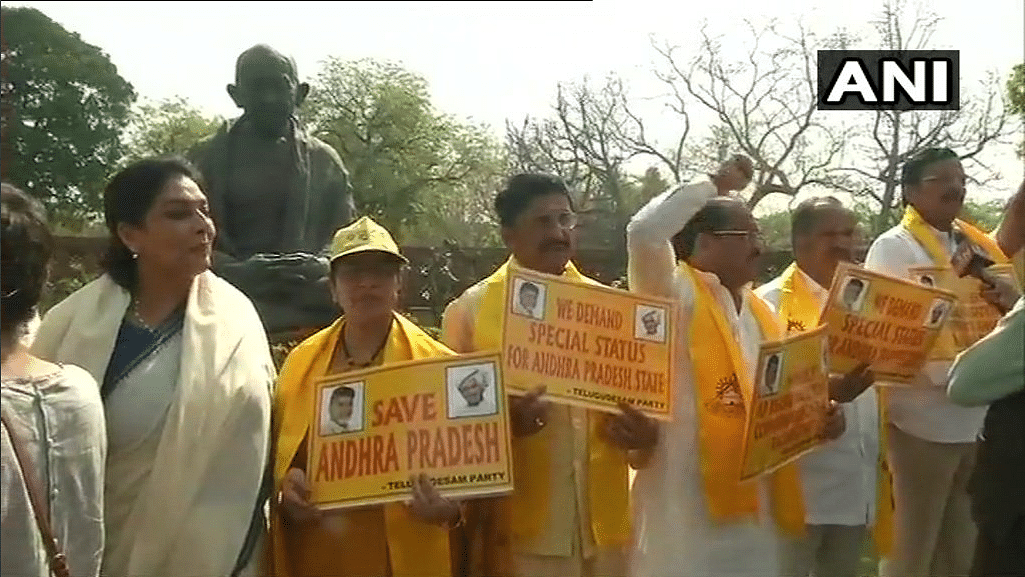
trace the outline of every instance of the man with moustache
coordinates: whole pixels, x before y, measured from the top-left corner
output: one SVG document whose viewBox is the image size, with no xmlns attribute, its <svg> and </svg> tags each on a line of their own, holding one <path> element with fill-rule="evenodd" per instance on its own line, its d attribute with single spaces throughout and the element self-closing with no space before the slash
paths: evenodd
<svg viewBox="0 0 1025 577">
<path fill-rule="evenodd" d="M 728 193 L 746 188 L 754 169 L 748 157 L 734 156 L 707 180 L 675 189 L 653 199 L 632 218 L 628 226 L 629 286 L 635 292 L 674 299 L 679 304 L 680 318 L 672 422 L 661 424 L 660 441 L 638 471 L 633 488 L 635 534 L 630 574 L 636 577 L 767 577 L 780 576 L 779 553 L 783 533 L 798 533 L 804 528 L 804 513 L 797 469 L 790 464 L 754 483 L 739 483 L 746 409 L 753 396 L 760 343 L 781 338 L 780 326 L 768 306 L 747 287 L 759 270 L 762 246 L 757 224 L 746 204 Z M 823 406 L 828 415 L 826 435 L 835 439 L 843 430 L 843 413 Z"/>
<path fill-rule="evenodd" d="M 895 505 L 895 531 L 893 553 L 880 564 L 881 575 L 896 577 L 924 577 L 963 576 L 969 573 L 977 533 L 971 517 L 967 485 L 975 461 L 976 441 L 985 413 L 985 407 L 959 407 L 948 400 L 945 390 L 950 361 L 929 361 L 916 386 L 888 388 L 885 401 L 888 421 L 885 426 L 888 457 L 893 473 Z M 914 281 L 908 270 L 917 266 L 948 266 L 959 242 L 972 242 L 996 262 L 1008 262 L 992 238 L 957 218 L 964 203 L 966 176 L 957 153 L 947 148 L 928 148 L 916 153 L 903 165 L 901 177 L 905 213 L 901 223 L 879 236 L 869 249 L 865 268 Z"/>
<path fill-rule="evenodd" d="M 476 538 L 471 549 L 483 554 L 472 562 L 475 573 L 501 577 L 603 577 L 625 573 L 625 549 L 630 537 L 628 479 L 628 458 L 654 445 L 658 434 L 654 422 L 627 404 L 621 405 L 622 414 L 613 415 L 541 401 L 545 388 L 541 382 L 534 390 L 509 400 L 516 482 L 514 494 L 468 510 L 467 527 Z M 510 264 L 588 284 L 598 284 L 580 273 L 571 261 L 575 250 L 577 218 L 567 186 L 560 178 L 541 174 L 516 174 L 495 198 L 495 209 L 500 222 L 503 241 L 512 253 L 510 260 L 489 277 L 472 286 L 446 308 L 442 323 L 442 340 L 459 353 L 501 349 L 503 314 L 507 301 L 505 286 Z"/>
<path fill-rule="evenodd" d="M 857 577 L 865 540 L 877 519 L 889 527 L 889 485 L 886 476 L 880 484 L 879 447 L 879 406 L 876 391 L 871 387 L 873 376 L 866 363 L 844 375 L 832 375 L 830 381 L 831 398 L 841 402 L 847 426 L 842 436 L 799 459 L 806 510 L 805 535 L 788 541 L 782 555 L 784 575 L 795 577 Z M 815 328 L 828 297 L 828 288 L 840 262 L 852 262 L 858 233 L 857 216 L 834 197 L 814 197 L 801 202 L 792 213 L 791 238 L 795 261 L 779 276 L 754 291 L 771 306 L 790 334 Z M 886 506 L 887 511 L 877 512 L 879 505 Z M 860 291 L 849 301 L 856 301 Z"/>
</svg>

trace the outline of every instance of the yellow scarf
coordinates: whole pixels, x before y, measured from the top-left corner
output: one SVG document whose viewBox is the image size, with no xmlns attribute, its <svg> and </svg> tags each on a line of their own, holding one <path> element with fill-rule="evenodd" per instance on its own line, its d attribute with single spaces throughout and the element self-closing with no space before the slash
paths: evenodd
<svg viewBox="0 0 1025 577">
<path fill-rule="evenodd" d="M 951 268 L 951 256 L 947 247 L 940 243 L 918 211 L 913 206 L 907 205 L 901 223 L 912 235 L 925 250 L 932 259 L 936 267 Z M 1007 263 L 1008 259 L 1003 253 L 996 241 L 975 227 L 959 219 L 954 219 L 954 228 L 961 231 L 967 238 L 971 242 L 985 251 L 995 263 Z M 953 335 L 949 330 L 942 330 L 937 338 L 933 351 L 957 351 Z"/>
<path fill-rule="evenodd" d="M 695 301 L 689 341 L 698 398 L 700 463 L 711 518 L 721 521 L 729 521 L 748 516 L 757 516 L 760 509 L 756 484 L 739 482 L 746 413 L 754 391 L 754 382 L 747 373 L 741 352 L 718 303 L 696 271 L 684 261 L 679 266 L 689 275 L 695 289 Z M 806 524 L 798 468 L 792 463 L 781 468 L 771 476 L 773 511 L 778 525 L 788 534 L 801 535 Z M 768 305 L 746 288 L 746 298 L 766 340 L 779 340 L 780 328 Z"/>
<path fill-rule="evenodd" d="M 929 226 L 913 206 L 907 205 L 902 220 L 902 224 L 922 246 L 933 260 L 936 267 L 949 267 L 952 256 L 947 248 L 940 243 L 932 233 Z M 1008 263 L 1008 258 L 1003 253 L 994 239 L 977 228 L 962 220 L 954 219 L 954 227 L 966 236 L 970 242 L 983 249 L 995 263 Z"/>
<path fill-rule="evenodd" d="M 315 380 L 327 374 L 332 354 L 341 335 L 342 319 L 338 319 L 334 324 L 303 341 L 287 357 L 279 375 L 274 413 L 275 464 L 274 473 L 276 494 L 289 467 L 308 432 L 314 415 Z M 449 577 L 452 573 L 448 533 L 446 529 L 426 524 L 412 518 L 402 503 L 391 503 L 383 505 L 390 565 L 394 577 L 428 574 Z M 452 351 L 432 338 L 401 315 L 396 314 L 388 341 L 383 352 L 382 364 L 452 355 Z M 291 565 L 288 559 L 280 512 L 276 510 L 276 500 L 272 500 L 271 527 L 273 565 L 276 577 L 289 577 Z"/>
<path fill-rule="evenodd" d="M 630 539 L 628 468 L 625 452 L 605 442 L 599 433 L 605 415 L 601 413 L 588 411 L 588 442 L 589 464 L 587 475 L 589 485 L 591 529 L 597 546 L 625 545 Z M 550 456 L 551 430 L 545 428 L 533 435 L 513 439 L 513 464 L 516 474 L 515 491 L 510 497 L 502 499 L 499 509 L 501 519 L 500 526 L 510 531 L 514 541 L 521 541 L 537 536 L 547 524 L 549 509 Z M 473 346 L 475 350 L 501 350 L 506 280 L 511 258 L 484 282 L 486 286 L 478 309 L 474 327 Z M 578 282 L 598 284 L 583 275 L 570 262 L 563 276 Z"/>
<path fill-rule="evenodd" d="M 876 523 L 873 529 L 873 538 L 878 556 L 887 556 L 892 549 L 893 519 L 892 478 L 886 456 L 886 409 L 885 388 L 877 388 L 878 400 L 878 415 L 880 427 L 880 440 L 877 473 L 877 498 Z M 779 303 L 779 319 L 787 323 L 787 333 L 801 332 L 819 325 L 821 309 L 803 275 L 799 273 L 796 263 L 792 263 L 782 274 L 781 293 Z"/>
</svg>

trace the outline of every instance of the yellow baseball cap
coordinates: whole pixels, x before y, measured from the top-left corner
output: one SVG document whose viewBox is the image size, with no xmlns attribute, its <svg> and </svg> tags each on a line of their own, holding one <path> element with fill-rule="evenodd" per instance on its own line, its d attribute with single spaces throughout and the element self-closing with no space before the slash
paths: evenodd
<svg viewBox="0 0 1025 577">
<path fill-rule="evenodd" d="M 390 233 L 383 227 L 367 216 L 363 216 L 352 224 L 337 231 L 333 238 L 330 251 L 330 261 L 332 262 L 339 258 L 361 252 L 373 251 L 385 253 L 393 256 L 405 263 L 410 262 L 401 254 L 397 245 Z"/>
</svg>

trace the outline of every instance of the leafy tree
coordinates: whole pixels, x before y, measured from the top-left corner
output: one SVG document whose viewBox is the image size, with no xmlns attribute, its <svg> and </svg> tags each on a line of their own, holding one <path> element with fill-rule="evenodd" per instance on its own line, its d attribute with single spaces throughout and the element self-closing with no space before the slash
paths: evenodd
<svg viewBox="0 0 1025 577">
<path fill-rule="evenodd" d="M 757 219 L 760 231 L 765 241 L 766 247 L 771 250 L 791 249 L 791 223 L 789 211 L 779 211 L 762 216 Z"/>
<path fill-rule="evenodd" d="M 1007 96 L 1008 106 L 1010 113 L 1018 115 L 1025 121 L 1025 63 L 1015 65 L 1007 82 Z M 1025 157 L 1025 138 L 1019 145 L 1017 153 L 1019 157 Z"/>
<path fill-rule="evenodd" d="M 471 239 L 479 228 L 462 228 L 461 219 L 485 218 L 480 211 L 483 197 L 472 200 L 472 196 L 494 193 L 489 180 L 497 177 L 502 165 L 497 148 L 483 127 L 461 121 L 437 111 L 431 102 L 428 83 L 422 76 L 395 63 L 368 59 L 352 61 L 330 58 L 323 63 L 302 115 L 315 134 L 336 149 L 350 172 L 357 206 L 360 213 L 369 215 L 394 232 L 401 242 L 412 232 L 423 235 L 425 223 L 434 221 L 439 236 L 448 236 L 459 243 L 470 239 L 459 238 L 460 232 L 471 231 Z"/>
<path fill-rule="evenodd" d="M 996 229 L 1003 217 L 1006 203 L 1006 200 L 993 200 L 981 202 L 967 200 L 962 208 L 961 217 L 969 222 L 974 224 L 985 231 L 991 231 Z"/>
<path fill-rule="evenodd" d="M 178 96 L 155 102 L 148 102 L 138 105 L 131 115 L 131 121 L 125 134 L 126 150 L 123 164 L 127 164 L 135 160 L 149 156 L 158 156 L 175 154 L 184 156 L 199 140 L 215 132 L 224 119 L 217 117 L 208 117 L 182 97 Z"/>
<path fill-rule="evenodd" d="M 129 110 L 136 97 L 133 87 L 123 78 L 102 50 L 83 41 L 77 33 L 69 32 L 36 9 L 3 7 L 2 12 L 2 130 L 3 152 L 1 165 L 4 178 L 40 197 L 59 221 L 78 221 L 101 210 L 101 192 L 106 179 L 123 154 L 121 134 L 129 120 Z"/>
</svg>

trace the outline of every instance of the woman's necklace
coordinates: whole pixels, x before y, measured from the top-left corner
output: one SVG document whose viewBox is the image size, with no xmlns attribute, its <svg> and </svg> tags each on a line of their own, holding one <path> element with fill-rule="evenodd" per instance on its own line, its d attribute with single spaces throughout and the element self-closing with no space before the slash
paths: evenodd
<svg viewBox="0 0 1025 577">
<path fill-rule="evenodd" d="M 134 321 L 140 325 L 144 329 L 151 333 L 156 332 L 156 328 L 152 327 L 143 319 L 139 313 L 139 302 L 136 297 L 133 301 L 133 305 L 130 311 Z"/>
<path fill-rule="evenodd" d="M 349 352 L 346 341 L 344 327 L 344 325 L 341 332 L 341 339 L 342 351 L 345 357 L 345 362 L 349 368 L 366 368 L 372 365 L 385 347 L 388 341 L 390 334 L 390 328 L 375 351 L 366 363 L 359 363 L 354 360 Z"/>
</svg>

